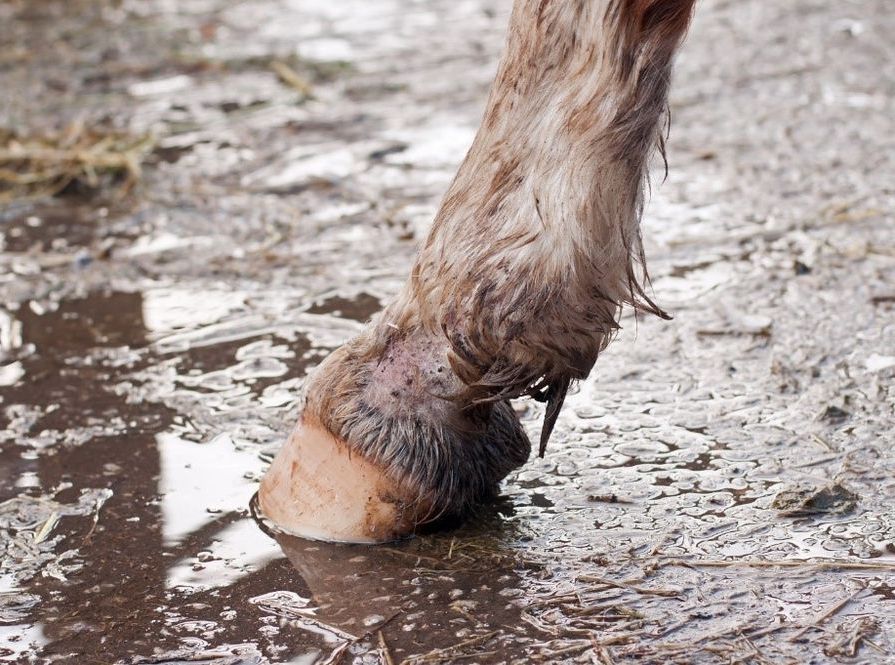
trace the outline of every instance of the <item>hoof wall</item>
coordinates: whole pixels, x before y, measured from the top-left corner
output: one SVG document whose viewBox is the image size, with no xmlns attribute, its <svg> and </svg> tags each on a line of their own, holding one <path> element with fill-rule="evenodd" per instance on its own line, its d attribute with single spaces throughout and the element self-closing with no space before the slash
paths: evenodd
<svg viewBox="0 0 895 665">
<path fill-rule="evenodd" d="M 272 463 L 262 481 L 258 496 L 258 504 L 262 515 L 285 533 L 315 540 L 354 543 L 382 543 L 411 536 L 431 511 L 431 506 L 417 497 L 411 496 L 376 466 L 350 450 L 348 445 L 334 436 L 318 422 L 303 417 Z"/>
</svg>

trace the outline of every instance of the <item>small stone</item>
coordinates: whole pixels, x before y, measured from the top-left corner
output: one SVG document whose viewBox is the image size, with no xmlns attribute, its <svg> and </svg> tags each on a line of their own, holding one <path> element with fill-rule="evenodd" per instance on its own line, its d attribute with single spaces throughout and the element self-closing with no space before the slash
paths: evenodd
<svg viewBox="0 0 895 665">
<path fill-rule="evenodd" d="M 807 265 L 801 261 L 795 260 L 793 265 L 794 271 L 797 276 L 801 276 L 809 274 L 812 272 L 812 268 Z"/>
<path fill-rule="evenodd" d="M 837 483 L 821 487 L 804 487 L 781 491 L 773 500 L 772 507 L 787 516 L 800 516 L 822 514 L 845 514 L 851 512 L 856 506 L 859 496 Z"/>
<path fill-rule="evenodd" d="M 831 405 L 826 408 L 821 417 L 822 419 L 834 424 L 838 424 L 844 422 L 851 414 L 839 407 Z"/>
</svg>

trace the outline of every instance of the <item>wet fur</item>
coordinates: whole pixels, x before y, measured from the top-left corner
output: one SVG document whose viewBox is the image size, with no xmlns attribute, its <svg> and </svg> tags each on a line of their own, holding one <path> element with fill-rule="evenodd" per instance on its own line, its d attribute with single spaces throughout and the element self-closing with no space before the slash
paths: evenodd
<svg viewBox="0 0 895 665">
<path fill-rule="evenodd" d="M 570 382 L 585 378 L 615 333 L 623 306 L 667 317 L 646 293 L 647 275 L 639 225 L 650 154 L 657 148 L 664 155 L 663 128 L 673 56 L 688 26 L 695 0 L 517 0 L 511 18 L 507 43 L 478 134 L 449 189 L 404 290 L 361 336 L 335 353 L 319 369 L 308 388 L 306 407 L 358 451 L 433 500 L 439 512 L 461 513 L 493 491 L 500 479 L 528 458 L 529 444 L 506 399 L 529 395 L 549 402 L 542 451 Z M 421 358 L 443 376 L 416 372 Z M 382 371 L 383 363 L 399 364 L 396 371 Z"/>
</svg>

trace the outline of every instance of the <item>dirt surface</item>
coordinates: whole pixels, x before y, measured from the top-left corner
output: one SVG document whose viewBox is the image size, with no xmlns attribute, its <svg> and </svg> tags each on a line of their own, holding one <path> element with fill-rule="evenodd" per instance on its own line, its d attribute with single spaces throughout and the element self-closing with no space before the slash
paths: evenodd
<svg viewBox="0 0 895 665">
<path fill-rule="evenodd" d="M 415 249 L 477 125 L 508 17 L 508 1 L 119 0 L 5 1 L 0 6 L 0 129 L 43 136 L 88 126 L 153 140 L 136 188 L 92 178 L 89 167 L 57 197 L 6 202 L 0 215 L 0 660 L 19 663 L 688 663 L 885 663 L 895 661 L 895 159 L 895 18 L 887 0 L 702 1 L 675 75 L 668 180 L 658 166 L 644 226 L 657 300 L 676 314 L 673 322 L 628 317 L 623 333 L 568 402 L 548 452 L 507 479 L 501 500 L 459 530 L 374 549 L 270 539 L 251 518 L 248 505 L 265 465 L 292 425 L 303 375 L 398 290 Z M 541 407 L 527 404 L 526 425 L 537 434 Z"/>
</svg>

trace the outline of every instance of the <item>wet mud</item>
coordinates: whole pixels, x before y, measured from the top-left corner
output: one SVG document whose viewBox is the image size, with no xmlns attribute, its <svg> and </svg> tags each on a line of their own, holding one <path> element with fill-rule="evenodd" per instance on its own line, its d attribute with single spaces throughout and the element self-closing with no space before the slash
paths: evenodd
<svg viewBox="0 0 895 665">
<path fill-rule="evenodd" d="M 619 338 L 567 402 L 545 459 L 534 459 L 507 480 L 499 500 L 459 528 L 381 547 L 339 546 L 269 536 L 251 517 L 250 502 L 266 465 L 295 422 L 300 385 L 309 371 L 399 289 L 415 249 L 475 130 L 503 37 L 509 1 L 337 2 L 193 0 L 186 2 L 0 1 L 0 126 L 18 133 L 56 133 L 73 123 L 153 138 L 137 186 L 69 189 L 52 198 L 20 198 L 0 208 L 0 661 L 15 663 L 792 663 L 887 663 L 895 659 L 895 343 L 895 72 L 894 19 L 885 1 L 703 2 L 676 71 L 667 181 L 658 166 L 644 225 L 655 295 L 674 321 L 627 318 Z M 525 426 L 536 437 L 542 407 L 523 402 Z"/>
</svg>

